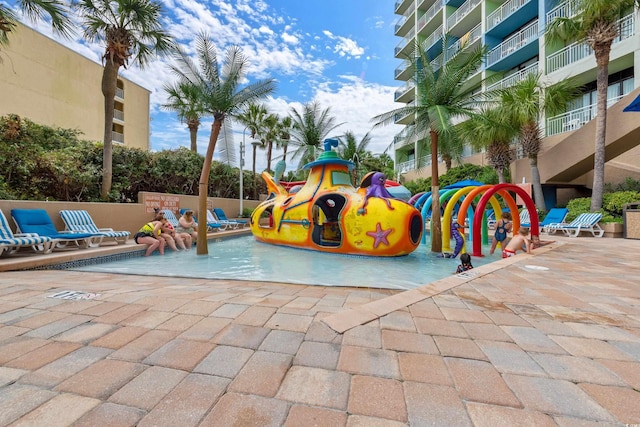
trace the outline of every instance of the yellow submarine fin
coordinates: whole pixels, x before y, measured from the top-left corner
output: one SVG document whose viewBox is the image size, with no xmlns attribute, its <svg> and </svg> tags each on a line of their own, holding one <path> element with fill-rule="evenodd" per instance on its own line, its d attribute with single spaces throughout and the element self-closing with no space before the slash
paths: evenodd
<svg viewBox="0 0 640 427">
<path fill-rule="evenodd" d="M 285 195 L 288 194 L 287 190 L 283 186 L 276 182 L 276 181 L 268 172 L 264 171 L 262 174 L 262 178 L 263 178 L 267 186 L 268 193 L 272 193 Z"/>
</svg>

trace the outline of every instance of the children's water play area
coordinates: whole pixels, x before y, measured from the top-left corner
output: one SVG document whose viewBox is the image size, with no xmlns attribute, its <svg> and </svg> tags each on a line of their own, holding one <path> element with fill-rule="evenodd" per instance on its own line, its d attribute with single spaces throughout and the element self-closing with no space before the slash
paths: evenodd
<svg viewBox="0 0 640 427">
<path fill-rule="evenodd" d="M 252 235 L 209 242 L 209 256 L 196 256 L 195 250 L 180 252 L 167 251 L 164 256 L 136 257 L 124 260 L 80 267 L 75 270 L 98 272 L 156 276 L 195 278 L 245 280 L 333 286 L 351 286 L 392 289 L 410 289 L 453 274 L 459 263 L 459 259 L 446 259 L 433 255 L 427 245 L 420 245 L 417 250 L 406 256 L 388 258 L 340 255 L 272 245 L 256 241 Z M 498 254 L 492 256 L 472 258 L 475 267 L 500 259 Z"/>
</svg>

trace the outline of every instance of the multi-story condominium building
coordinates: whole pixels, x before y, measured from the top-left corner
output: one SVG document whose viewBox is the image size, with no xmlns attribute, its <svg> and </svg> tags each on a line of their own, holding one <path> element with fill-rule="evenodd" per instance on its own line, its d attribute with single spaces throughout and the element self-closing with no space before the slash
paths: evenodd
<svg viewBox="0 0 640 427">
<path fill-rule="evenodd" d="M 402 61 L 395 71 L 395 79 L 401 82 L 394 101 L 409 105 L 417 101 L 412 65 L 407 56 L 412 54 L 417 41 L 427 46 L 427 54 L 436 64 L 464 45 L 471 47 L 486 45 L 488 54 L 478 72 L 469 78 L 467 85 L 480 91 L 509 86 L 520 80 L 529 73 L 541 73 L 544 84 L 553 84 L 569 77 L 575 78 L 582 87 L 582 97 L 567 106 L 566 113 L 553 117 L 545 117 L 541 123 L 544 133 L 542 151 L 539 157 L 539 166 L 546 200 L 555 204 L 557 193 L 566 189 L 589 190 L 592 182 L 596 104 L 596 66 L 594 54 L 585 42 L 549 47 L 544 40 L 545 25 L 558 16 L 571 16 L 570 2 L 529 0 L 396 0 L 395 13 L 400 16 L 395 27 L 395 35 L 401 38 L 395 49 L 395 57 Z M 637 10 L 632 10 L 619 21 L 619 36 L 614 42 L 610 56 L 608 98 L 606 182 L 621 182 L 626 177 L 640 178 L 640 113 L 622 112 L 623 107 L 629 104 L 640 92 L 640 78 L 635 78 L 635 70 L 640 69 L 640 35 Z M 414 115 L 396 117 L 395 123 L 405 125 L 405 129 L 396 136 L 394 143 L 397 172 L 409 180 L 430 175 L 430 168 L 425 166 L 431 163 L 429 141 L 413 135 Z M 511 175 L 515 181 L 530 180 L 529 160 L 520 158 L 512 164 Z M 467 146 L 462 157 L 465 163 L 487 164 L 484 153 L 475 153 Z M 443 50 L 443 37 L 448 36 L 455 42 Z"/>
<path fill-rule="evenodd" d="M 10 44 L 1 50 L 0 77 L 0 115 L 16 114 L 39 124 L 81 130 L 83 139 L 102 142 L 104 131 L 104 98 L 101 91 L 102 65 L 85 57 L 32 29 L 23 25 L 19 25 L 10 35 Z M 120 76 L 117 83 L 113 129 L 113 142 L 142 149 L 149 150 L 150 126 L 150 114 L 149 105 L 150 91 Z"/>
</svg>

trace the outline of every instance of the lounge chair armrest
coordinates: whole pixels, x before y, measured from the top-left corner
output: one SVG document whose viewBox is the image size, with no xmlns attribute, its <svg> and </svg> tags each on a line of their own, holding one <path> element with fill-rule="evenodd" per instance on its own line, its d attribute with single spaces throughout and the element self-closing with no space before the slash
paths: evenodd
<svg viewBox="0 0 640 427">
<path fill-rule="evenodd" d="M 36 233 L 14 233 L 13 235 L 15 238 L 30 237 L 41 237 Z"/>
<path fill-rule="evenodd" d="M 116 231 L 112 228 L 99 228 L 98 230 L 101 232 L 113 232 Z"/>
</svg>

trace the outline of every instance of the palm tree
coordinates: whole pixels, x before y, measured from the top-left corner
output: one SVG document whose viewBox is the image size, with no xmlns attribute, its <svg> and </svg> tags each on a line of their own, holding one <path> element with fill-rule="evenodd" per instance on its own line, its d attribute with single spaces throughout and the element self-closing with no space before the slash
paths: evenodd
<svg viewBox="0 0 640 427">
<path fill-rule="evenodd" d="M 640 6 L 640 1 L 636 0 L 571 0 L 573 14 L 569 16 L 559 17 L 548 23 L 545 32 L 547 44 L 584 40 L 594 53 L 597 66 L 597 77 L 596 81 L 597 95 L 597 109 L 595 138 L 593 184 L 590 210 L 595 211 L 602 208 L 604 188 L 604 174 L 606 158 L 605 153 L 607 104 L 608 68 L 612 43 L 619 34 L 619 19 L 632 11 L 634 4 Z"/>
<path fill-rule="evenodd" d="M 63 3 L 57 0 L 18 0 L 17 3 L 21 11 L 33 21 L 50 19 L 52 27 L 55 31 L 65 36 L 70 35 L 72 28 L 72 24 L 68 16 L 68 7 Z M 16 27 L 18 19 L 15 13 L 4 4 L 0 4 L 0 47 L 9 45 L 9 35 Z"/>
<path fill-rule="evenodd" d="M 176 112 L 181 123 L 186 123 L 190 133 L 191 152 L 197 153 L 197 133 L 201 123 L 200 119 L 203 113 L 203 106 L 199 104 L 198 94 L 194 87 L 177 82 L 173 84 L 167 84 L 163 87 L 168 96 L 168 103 L 161 105 L 165 109 Z"/>
<path fill-rule="evenodd" d="M 427 53 L 426 41 L 417 42 L 412 55 L 408 57 L 415 70 L 414 78 L 418 97 L 415 105 L 408 105 L 374 117 L 375 127 L 394 123 L 396 115 L 405 116 L 410 114 L 415 116 L 414 135 L 424 138 L 428 134 L 430 138 L 431 158 L 432 207 L 431 226 L 431 251 L 442 252 L 441 219 L 439 196 L 439 175 L 438 166 L 439 138 L 443 135 L 446 139 L 454 129 L 453 119 L 471 117 L 475 114 L 473 109 L 478 102 L 470 87 L 466 83 L 468 78 L 477 72 L 485 55 L 486 48 L 471 50 L 463 46 L 445 63 L 438 67 L 434 67 Z M 447 35 L 442 42 L 445 52 L 450 39 Z"/>
<path fill-rule="evenodd" d="M 291 131 L 293 124 L 291 116 L 287 115 L 280 120 L 279 130 L 280 134 L 277 143 L 277 147 L 283 149 L 283 153 L 282 160 L 286 162 L 286 157 L 288 148 L 288 144 L 291 138 Z"/>
<path fill-rule="evenodd" d="M 499 183 L 506 183 L 504 172 L 509 167 L 514 158 L 514 151 L 511 146 L 511 142 L 518 132 L 518 131 L 510 122 L 507 116 L 504 115 L 502 109 L 497 107 L 491 108 L 483 107 L 477 115 L 457 125 L 457 132 L 461 139 L 467 142 L 475 149 L 486 149 L 487 161 L 495 170 L 498 175 Z"/>
<path fill-rule="evenodd" d="M 267 151 L 267 165 L 266 170 L 272 173 L 271 164 L 272 157 L 273 151 L 273 143 L 278 139 L 279 135 L 279 118 L 276 114 L 272 113 L 265 117 L 262 124 L 261 133 L 261 140 L 263 144 Z"/>
<path fill-rule="evenodd" d="M 293 107 L 291 110 L 293 124 L 291 130 L 291 137 L 290 144 L 297 147 L 293 153 L 292 158 L 300 158 L 298 169 L 301 169 L 303 165 L 316 159 L 316 151 L 320 148 L 322 143 L 332 130 L 340 126 L 343 123 L 335 124 L 336 118 L 330 115 L 330 106 L 322 111 L 318 101 L 304 104 L 300 112 Z"/>
<path fill-rule="evenodd" d="M 353 183 L 354 187 L 358 187 L 360 165 L 365 158 L 371 154 L 366 149 L 372 139 L 368 131 L 358 143 L 355 134 L 351 131 L 347 131 L 344 136 L 338 138 L 339 142 L 338 152 L 341 157 L 346 160 L 350 160 L 354 162 L 355 166 L 353 173 Z"/>
<path fill-rule="evenodd" d="M 196 53 L 198 60 L 198 65 L 180 49 L 176 49 L 175 58 L 178 64 L 172 67 L 172 71 L 177 74 L 182 83 L 193 86 L 198 93 L 198 98 L 202 104 L 205 114 L 214 118 L 199 184 L 199 194 L 198 205 L 199 213 L 203 218 L 207 208 L 208 184 L 214 150 L 227 116 L 237 121 L 242 111 L 246 111 L 249 105 L 257 100 L 270 94 L 275 90 L 275 82 L 271 79 L 254 82 L 239 90 L 239 83 L 245 78 L 247 61 L 241 48 L 237 46 L 233 46 L 227 49 L 224 62 L 219 65 L 215 45 L 206 33 L 200 33 L 196 40 Z M 197 241 L 197 255 L 208 255 L 206 227 L 202 226 L 198 228 Z"/>
<path fill-rule="evenodd" d="M 172 39 L 164 29 L 161 20 L 162 7 L 160 3 L 150 0 L 79 0 L 75 4 L 84 28 L 84 36 L 86 40 L 104 42 L 106 46 L 103 57 L 104 67 L 101 86 L 104 99 L 104 109 L 105 119 L 104 128 L 103 175 L 101 197 L 107 199 L 112 183 L 112 141 L 114 109 L 118 74 L 120 67 L 127 67 L 131 61 L 143 68 L 155 54 L 169 53 L 173 46 Z"/>
<path fill-rule="evenodd" d="M 541 82 L 541 74 L 531 73 L 513 85 L 499 91 L 501 109 L 504 117 L 508 117 L 511 123 L 519 129 L 519 139 L 524 153 L 529 159 L 531 170 L 532 184 L 535 204 L 538 210 L 546 211 L 545 203 L 538 166 L 538 155 L 541 149 L 541 131 L 538 124 L 544 115 L 551 117 L 564 112 L 568 103 L 579 95 L 578 86 L 573 79 L 565 79 L 554 85 L 548 86 Z"/>
<path fill-rule="evenodd" d="M 236 117 L 236 120 L 250 130 L 250 134 L 252 141 L 256 141 L 258 135 L 265 117 L 268 115 L 268 110 L 264 105 L 250 104 L 243 112 Z M 253 164 L 252 162 L 253 197 L 255 200 L 257 197 L 256 174 L 256 155 L 258 144 L 252 143 L 252 156 Z"/>
</svg>

